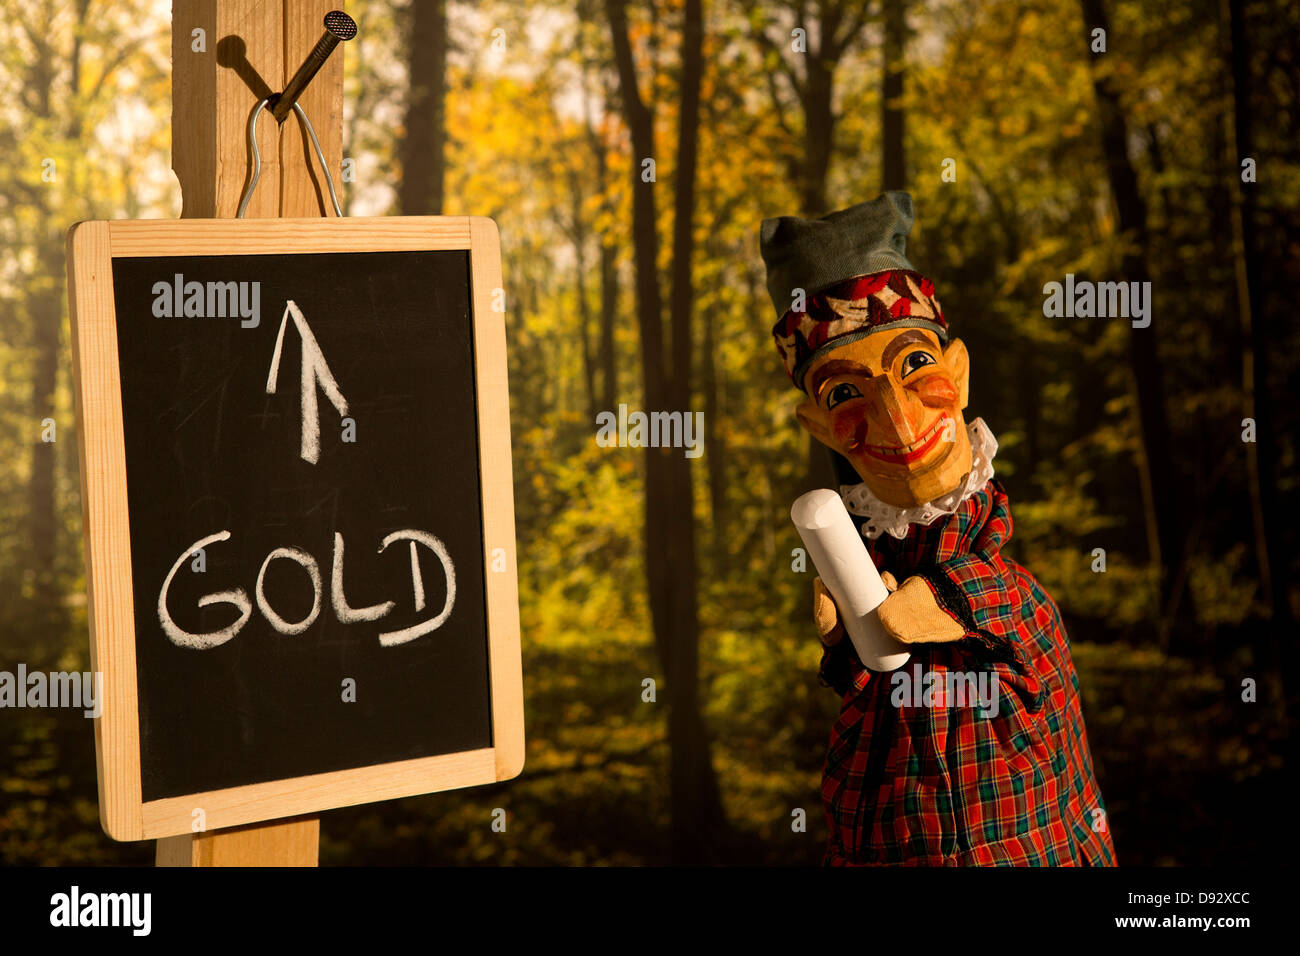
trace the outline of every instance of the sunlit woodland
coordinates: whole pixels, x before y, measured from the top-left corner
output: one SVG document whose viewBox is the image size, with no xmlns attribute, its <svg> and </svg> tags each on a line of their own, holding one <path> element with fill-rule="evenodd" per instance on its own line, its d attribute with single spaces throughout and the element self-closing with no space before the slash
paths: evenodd
<svg viewBox="0 0 1300 956">
<path fill-rule="evenodd" d="M 796 397 L 774 348 L 757 229 L 765 216 L 823 214 L 898 188 L 911 192 L 918 213 L 907 256 L 934 281 L 950 326 L 971 351 L 970 409 L 992 428 L 1016 523 L 1008 554 L 1031 569 L 1060 604 L 1077 664 L 1091 746 L 1120 865 L 1245 863 L 1268 856 L 1295 708 L 1296 415 L 1287 385 L 1298 366 L 1294 294 L 1300 283 L 1300 6 L 1280 0 L 642 0 L 496 2 L 351 0 L 360 36 L 345 49 L 344 169 L 338 175 L 344 215 L 477 214 L 499 223 L 505 281 L 527 737 L 527 767 L 510 783 L 326 812 L 321 825 L 322 864 L 818 864 L 827 839 L 818 783 L 838 696 L 818 682 L 810 566 L 800 567 L 789 505 L 805 489 L 834 483 L 827 454 L 796 425 Z M 76 220 L 180 216 L 171 158 L 170 5 L 142 0 L 3 0 L 0 89 L 0 669 L 89 670 L 86 594 L 65 261 L 65 232 Z M 115 844 L 99 829 L 93 729 L 77 710 L 0 711 L 0 862 L 8 864 L 151 864 L 153 843 Z M 598 445 L 596 416 L 620 406 L 704 413 L 704 454 Z M 1044 315 L 1044 285 L 1067 278 L 1152 282 L 1152 322 Z M 494 807 L 509 811 L 506 833 L 491 828 Z"/>
</svg>

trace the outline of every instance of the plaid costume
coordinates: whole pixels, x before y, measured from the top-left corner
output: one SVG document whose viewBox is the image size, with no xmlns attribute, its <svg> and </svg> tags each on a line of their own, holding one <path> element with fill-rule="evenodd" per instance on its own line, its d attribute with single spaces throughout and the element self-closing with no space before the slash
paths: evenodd
<svg viewBox="0 0 1300 956">
<path fill-rule="evenodd" d="M 1030 573 L 998 553 L 1013 531 L 1008 498 L 996 479 L 930 526 L 913 526 L 905 538 L 883 537 L 865 542 L 878 568 L 891 571 L 900 582 L 912 575 L 922 576 L 934 590 L 939 606 L 965 627 L 966 636 L 956 643 L 912 645 L 912 661 L 935 673 L 992 671 L 1000 682 L 998 715 L 985 718 L 977 706 L 892 704 L 892 675 L 865 670 L 847 638 L 825 651 L 821 679 L 843 695 L 842 709 L 832 731 L 821 791 L 831 832 L 825 865 L 1115 865 L 1115 857 L 1093 768 L 1080 705 L 1078 682 L 1058 608 Z"/>
</svg>

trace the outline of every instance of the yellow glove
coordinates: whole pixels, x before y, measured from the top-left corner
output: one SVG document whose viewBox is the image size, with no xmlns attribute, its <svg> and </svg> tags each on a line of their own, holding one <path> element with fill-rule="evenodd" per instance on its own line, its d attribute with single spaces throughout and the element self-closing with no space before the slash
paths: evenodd
<svg viewBox="0 0 1300 956">
<path fill-rule="evenodd" d="M 930 584 L 923 577 L 913 576 L 905 580 L 902 585 L 892 592 L 879 607 L 878 614 L 882 626 L 889 635 L 902 643 L 938 643 L 958 641 L 965 635 L 965 628 L 940 607 Z"/>
<path fill-rule="evenodd" d="M 845 631 L 832 597 L 818 576 L 814 577 L 814 605 L 813 614 L 819 637 L 824 646 L 834 646 L 844 637 Z M 880 575 L 888 590 L 893 593 L 897 588 L 897 582 L 893 575 L 887 571 Z"/>
</svg>

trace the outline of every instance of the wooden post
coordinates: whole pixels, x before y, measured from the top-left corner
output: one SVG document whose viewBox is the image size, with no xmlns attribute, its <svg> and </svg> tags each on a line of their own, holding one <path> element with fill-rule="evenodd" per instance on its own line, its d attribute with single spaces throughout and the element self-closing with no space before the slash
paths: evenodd
<svg viewBox="0 0 1300 956">
<path fill-rule="evenodd" d="M 324 14 L 343 5 L 342 0 L 173 0 L 173 93 L 172 138 L 173 167 L 182 188 L 183 218 L 234 218 L 250 171 L 246 124 L 258 100 L 281 90 L 323 33 Z M 322 172 L 298 120 L 292 116 L 279 128 L 266 110 L 258 120 L 258 140 L 262 163 L 261 178 L 245 216 L 254 218 L 333 215 Z M 336 50 L 298 100 L 315 129 L 337 185 L 341 171 L 343 50 Z M 195 30 L 203 30 L 204 52 L 195 52 Z"/>
<path fill-rule="evenodd" d="M 319 817 L 315 815 L 166 838 L 157 840 L 156 862 L 158 866 L 316 866 L 318 861 Z"/>
<path fill-rule="evenodd" d="M 247 122 L 259 100 L 282 89 L 322 34 L 325 13 L 343 7 L 342 0 L 173 0 L 173 91 L 172 136 L 173 167 L 182 188 L 183 218 L 234 218 L 251 169 L 247 145 Z M 316 866 L 318 861 L 319 817 L 311 816 L 157 840 L 157 863 L 161 866 Z M 324 178 L 305 131 L 294 115 L 278 128 L 268 109 L 258 119 L 257 133 L 262 165 L 260 180 L 246 213 L 247 218 L 333 215 Z M 336 50 L 298 100 L 314 127 L 337 185 L 341 168 L 343 52 Z"/>
</svg>

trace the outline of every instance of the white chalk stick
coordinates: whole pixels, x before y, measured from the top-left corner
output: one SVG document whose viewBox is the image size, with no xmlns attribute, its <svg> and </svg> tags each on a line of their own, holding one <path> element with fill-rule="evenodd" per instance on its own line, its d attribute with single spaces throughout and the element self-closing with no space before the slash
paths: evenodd
<svg viewBox="0 0 1300 956">
<path fill-rule="evenodd" d="M 889 636 L 880 624 L 876 610 L 889 594 L 839 494 L 830 489 L 817 489 L 798 497 L 791 509 L 791 517 L 825 586 L 833 597 L 846 630 L 864 666 L 873 671 L 892 671 L 904 665 L 910 656 L 907 646 Z"/>
</svg>

